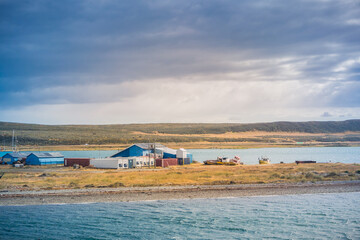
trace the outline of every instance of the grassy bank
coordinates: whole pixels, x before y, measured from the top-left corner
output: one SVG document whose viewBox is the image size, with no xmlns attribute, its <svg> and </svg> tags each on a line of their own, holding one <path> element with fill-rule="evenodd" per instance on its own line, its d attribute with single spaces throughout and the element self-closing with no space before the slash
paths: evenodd
<svg viewBox="0 0 360 240">
<path fill-rule="evenodd" d="M 26 167 L 22 169 L 17 169 L 7 166 L 0 166 L 0 172 L 6 172 L 0 182 L 0 190 L 27 190 L 60 189 L 92 188 L 113 187 L 162 186 L 201 185 L 238 184 L 267 183 L 306 182 L 348 180 L 360 180 L 360 164 L 322 163 L 324 164 L 305 164 L 301 165 L 291 164 L 254 165 L 236 166 L 207 166 L 200 164 L 195 164 L 188 166 L 175 166 L 170 168 L 162 169 L 108 170 L 90 169 L 86 168 L 80 169 L 76 169 L 61 167 Z"/>
</svg>

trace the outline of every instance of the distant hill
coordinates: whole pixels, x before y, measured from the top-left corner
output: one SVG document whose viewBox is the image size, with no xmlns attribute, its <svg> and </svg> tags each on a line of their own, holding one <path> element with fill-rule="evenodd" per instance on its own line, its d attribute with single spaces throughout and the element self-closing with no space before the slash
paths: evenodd
<svg viewBox="0 0 360 240">
<path fill-rule="evenodd" d="M 202 137 L 203 134 L 223 134 L 229 132 L 235 133 L 252 131 L 277 132 L 281 132 L 318 133 L 328 134 L 350 132 L 360 132 L 360 120 L 347 120 L 345 121 L 333 121 L 289 122 L 255 123 L 248 124 L 222 123 L 213 124 L 195 123 L 186 124 L 180 123 L 169 124 L 167 123 L 159 124 L 125 124 L 103 125 L 46 125 L 0 122 L 0 145 L 4 144 L 9 145 L 11 141 L 12 130 L 15 130 L 19 143 L 25 145 L 44 145 L 65 144 L 74 145 L 87 143 L 92 144 L 102 144 L 144 142 L 152 141 L 155 139 L 160 142 L 176 142 L 217 141 L 236 141 L 240 139 L 230 139 Z M 250 140 L 261 141 L 261 139 L 241 139 L 241 141 Z M 357 137 L 353 140 L 359 141 Z M 189 134 L 197 136 L 188 136 Z M 185 134 L 187 136 L 180 136 Z"/>
</svg>

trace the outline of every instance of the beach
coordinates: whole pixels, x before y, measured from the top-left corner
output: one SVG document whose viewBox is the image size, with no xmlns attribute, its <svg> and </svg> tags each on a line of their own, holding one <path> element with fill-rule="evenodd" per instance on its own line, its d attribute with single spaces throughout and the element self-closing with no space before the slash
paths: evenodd
<svg viewBox="0 0 360 240">
<path fill-rule="evenodd" d="M 98 202 L 118 202 L 141 201 L 184 199 L 199 199 L 222 198 L 235 197 L 277 195 L 309 194 L 330 193 L 360 192 L 360 180 L 354 181 L 341 181 L 294 183 L 256 184 L 246 184 L 199 186 L 143 187 L 100 188 L 92 189 L 77 189 L 55 190 L 29 191 L 4 191 L 0 192 L 0 205 L 6 206 L 15 205 L 32 205 L 55 204 L 95 203 Z"/>
</svg>

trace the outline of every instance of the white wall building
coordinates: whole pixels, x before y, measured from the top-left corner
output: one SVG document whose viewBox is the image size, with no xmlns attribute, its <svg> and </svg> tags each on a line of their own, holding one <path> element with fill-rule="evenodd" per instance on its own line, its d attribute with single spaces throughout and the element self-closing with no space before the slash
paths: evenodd
<svg viewBox="0 0 360 240">
<path fill-rule="evenodd" d="M 140 157 L 123 157 L 109 158 L 105 158 L 91 159 L 90 161 L 90 165 L 94 166 L 95 168 L 106 169 L 121 169 L 138 168 L 145 167 L 154 166 L 154 157 L 142 156 Z"/>
<path fill-rule="evenodd" d="M 176 158 L 180 158 L 182 159 L 187 158 L 187 154 L 188 154 L 186 150 L 182 148 L 181 148 L 177 150 L 176 153 Z"/>
</svg>

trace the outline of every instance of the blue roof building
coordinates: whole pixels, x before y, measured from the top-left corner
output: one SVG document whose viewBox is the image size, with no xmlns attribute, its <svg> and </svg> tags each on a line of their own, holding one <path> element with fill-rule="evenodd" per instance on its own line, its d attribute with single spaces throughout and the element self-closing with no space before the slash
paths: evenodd
<svg viewBox="0 0 360 240">
<path fill-rule="evenodd" d="M 25 160 L 29 153 L 13 152 L 5 154 L 1 159 L 2 160 L 2 164 L 12 164 L 17 161 L 20 160 Z"/>
<path fill-rule="evenodd" d="M 27 157 L 26 162 L 27 165 L 40 165 L 59 164 L 64 164 L 64 156 L 60 153 L 56 152 L 50 153 L 40 152 L 42 153 L 32 153 Z"/>
<path fill-rule="evenodd" d="M 150 153 L 154 153 L 154 143 L 137 143 L 111 156 L 112 157 L 131 157 L 146 156 L 150 154 Z M 176 150 L 167 147 L 161 144 L 157 143 L 155 144 L 156 150 L 156 154 L 159 154 L 163 156 L 163 158 L 176 158 Z"/>
</svg>

